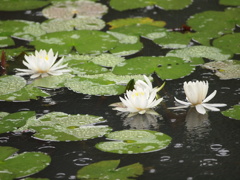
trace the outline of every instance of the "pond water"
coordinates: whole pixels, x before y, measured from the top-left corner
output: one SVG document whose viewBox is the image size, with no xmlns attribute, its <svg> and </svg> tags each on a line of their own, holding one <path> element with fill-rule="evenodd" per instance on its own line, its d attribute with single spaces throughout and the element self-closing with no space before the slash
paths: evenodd
<svg viewBox="0 0 240 180">
<path fill-rule="evenodd" d="M 98 116 L 102 116 L 107 121 L 103 123 L 109 126 L 115 131 L 130 129 L 147 129 L 161 132 L 170 136 L 173 139 L 168 147 L 159 151 L 139 154 L 119 154 L 103 152 L 95 148 L 96 143 L 105 141 L 105 137 L 96 138 L 88 140 L 69 142 L 60 142 L 44 141 L 32 138 L 32 132 L 20 133 L 14 133 L 12 132 L 0 134 L 0 146 L 10 146 L 19 149 L 18 153 L 35 151 L 47 153 L 51 158 L 51 164 L 41 171 L 30 177 L 56 179 L 76 179 L 77 171 L 83 167 L 93 163 L 105 160 L 121 160 L 120 167 L 140 162 L 143 165 L 144 171 L 142 175 L 136 178 L 139 180 L 155 180 L 164 179 L 178 180 L 183 179 L 188 180 L 197 179 L 228 179 L 235 180 L 240 179 L 240 121 L 223 116 L 220 112 L 210 112 L 205 116 L 200 116 L 190 109 L 179 110 L 175 111 L 166 108 L 174 106 L 174 96 L 183 100 L 185 97 L 182 86 L 184 81 L 201 80 L 206 80 L 210 83 L 209 92 L 210 93 L 217 89 L 217 94 L 211 102 L 214 103 L 224 103 L 228 105 L 220 110 L 225 110 L 239 103 L 240 91 L 240 79 L 221 80 L 215 75 L 213 71 L 197 67 L 195 71 L 186 77 L 173 80 L 167 80 L 164 88 L 158 94 L 164 98 L 164 102 L 155 109 L 161 116 L 158 117 L 147 115 L 138 119 L 132 119 L 120 114 L 112 109 L 109 105 L 119 101 L 119 96 L 97 96 L 78 93 L 66 88 L 62 88 L 54 90 L 49 89 L 45 91 L 50 93 L 51 97 L 41 97 L 37 100 L 32 100 L 25 102 L 12 102 L 0 101 L 0 111 L 11 113 L 22 111 L 35 111 L 38 117 L 54 111 L 70 114 L 89 114 Z M 155 20 L 159 20 L 167 22 L 165 28 L 171 29 L 181 27 L 189 17 L 197 13 L 210 10 L 221 11 L 225 10 L 227 6 L 219 5 L 218 0 L 193 0 L 193 3 L 188 7 L 181 10 L 162 10 L 156 7 L 152 8 L 142 8 L 120 12 L 110 8 L 107 14 L 102 17 L 104 21 L 108 22 L 115 19 L 134 17 L 149 17 Z M 46 20 L 40 13 L 42 9 L 32 10 L 33 11 L 0 12 L 0 20 L 16 19 L 31 20 L 38 22 Z M 150 40 L 145 38 L 140 38 L 145 47 L 137 53 L 126 57 L 126 59 L 141 56 L 164 56 L 171 49 L 164 49 L 154 43 Z M 155 74 L 153 74 L 153 86 L 159 86 L 164 82 Z M 109 1 L 101 0 L 100 3 L 108 5 Z M 213 22 L 213 26 L 217 23 L 222 22 Z M 240 59 L 237 55 L 235 59 Z M 103 31 L 107 30 L 106 26 Z"/>
</svg>

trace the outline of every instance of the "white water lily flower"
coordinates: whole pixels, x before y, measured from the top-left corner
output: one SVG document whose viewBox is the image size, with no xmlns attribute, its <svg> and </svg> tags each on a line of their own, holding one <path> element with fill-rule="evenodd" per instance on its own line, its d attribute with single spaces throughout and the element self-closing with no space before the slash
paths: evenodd
<svg viewBox="0 0 240 180">
<path fill-rule="evenodd" d="M 122 98 L 120 97 L 121 102 L 112 104 L 112 106 L 115 106 L 114 110 L 117 110 L 123 112 L 129 112 L 135 114 L 139 113 L 140 114 L 148 113 L 152 113 L 151 108 L 153 108 L 157 106 L 163 99 L 164 98 L 156 99 L 157 89 L 153 90 L 150 93 L 149 89 L 145 88 L 146 89 L 138 88 L 140 89 L 135 89 L 131 91 L 129 90 L 126 92 L 124 98 Z"/>
<path fill-rule="evenodd" d="M 194 82 L 190 81 L 191 82 L 184 82 L 184 86 L 183 86 L 186 96 L 187 102 L 182 101 L 175 98 L 176 101 L 185 106 L 182 106 L 170 108 L 171 109 L 185 108 L 190 106 L 194 106 L 196 108 L 197 112 L 201 114 L 205 114 L 206 113 L 206 109 L 213 111 L 220 111 L 217 107 L 223 107 L 227 105 L 225 104 L 210 104 L 206 102 L 208 102 L 215 96 L 217 92 L 216 90 L 207 97 L 206 96 L 208 92 L 208 89 L 209 85 L 207 81 L 206 82 L 202 81 L 198 81 Z"/>
<path fill-rule="evenodd" d="M 51 75 L 61 75 L 64 73 L 70 72 L 70 70 L 66 69 L 67 65 L 68 64 L 61 65 L 63 61 L 63 57 L 57 62 L 56 62 L 58 55 L 58 53 L 54 54 L 52 49 L 50 49 L 48 53 L 46 50 L 35 51 L 35 55 L 33 54 L 24 56 L 26 61 L 23 61 L 23 64 L 29 69 L 16 69 L 17 71 L 21 71 L 16 74 L 17 75 L 31 75 L 30 78 L 45 77 Z"/>
</svg>

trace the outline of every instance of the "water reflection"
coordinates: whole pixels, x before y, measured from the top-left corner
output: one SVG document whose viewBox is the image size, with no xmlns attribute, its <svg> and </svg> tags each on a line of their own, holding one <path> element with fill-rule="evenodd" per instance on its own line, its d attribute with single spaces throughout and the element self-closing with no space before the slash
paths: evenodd
<svg viewBox="0 0 240 180">
<path fill-rule="evenodd" d="M 187 123 L 185 124 L 188 131 L 193 131 L 193 129 L 196 133 L 196 129 L 198 131 L 206 130 L 207 129 L 201 127 L 205 127 L 209 126 L 208 114 L 206 113 L 207 114 L 202 114 L 198 113 L 194 107 L 192 109 L 191 107 L 187 113 L 185 122 Z"/>
<path fill-rule="evenodd" d="M 159 114 L 159 116 L 151 114 L 137 114 L 137 115 L 130 117 L 126 117 L 123 122 L 124 127 L 125 126 L 129 126 L 131 130 L 132 129 L 152 129 L 156 130 L 159 129 L 159 125 L 158 120 L 162 119 L 162 118 Z"/>
</svg>

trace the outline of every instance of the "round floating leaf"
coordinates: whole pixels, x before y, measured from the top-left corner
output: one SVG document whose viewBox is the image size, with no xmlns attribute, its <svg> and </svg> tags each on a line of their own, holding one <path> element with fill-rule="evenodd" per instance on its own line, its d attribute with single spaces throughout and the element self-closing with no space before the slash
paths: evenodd
<svg viewBox="0 0 240 180">
<path fill-rule="evenodd" d="M 225 111 L 220 112 L 225 116 L 238 120 L 240 120 L 240 105 L 234 105 L 233 107 Z"/>
<path fill-rule="evenodd" d="M 214 40 L 213 42 L 213 46 L 217 47 L 218 48 L 226 50 L 226 51 L 231 53 L 234 54 L 240 54 L 240 40 L 239 42 L 240 37 L 240 33 L 236 33 L 232 34 L 228 34 L 223 36 L 219 38 Z"/>
<path fill-rule="evenodd" d="M 186 33 L 172 32 L 167 32 L 165 36 L 155 39 L 154 40 L 155 43 L 163 47 L 164 48 L 176 49 L 183 48 L 187 47 L 189 45 L 192 38 L 192 34 L 190 33 Z"/>
<path fill-rule="evenodd" d="M 167 135 L 160 132 L 153 131 L 147 130 L 124 130 L 122 131 L 117 131 L 106 135 L 106 137 L 112 141 L 98 143 L 96 146 L 97 149 L 107 152 L 109 152 L 121 154 L 133 154 L 151 152 L 163 149 L 167 147 L 170 143 L 172 138 Z"/>
<path fill-rule="evenodd" d="M 27 152 L 11 156 L 6 158 L 1 161 L 0 168 L 0 177 L 2 180 L 2 174 L 3 172 L 3 176 L 7 172 L 13 175 L 14 179 L 17 178 L 30 175 L 38 172 L 42 170 L 47 166 L 48 166 L 51 160 L 50 156 L 47 155 L 43 153 L 37 152 Z M 11 151 L 13 153 L 17 151 L 17 149 L 9 147 L 0 147 L 0 154 L 8 155 L 9 156 Z"/>
<path fill-rule="evenodd" d="M 64 113 L 58 112 L 54 112 L 45 115 L 37 119 L 32 119 L 28 121 L 26 125 L 19 130 L 23 131 L 27 129 L 30 129 L 36 132 L 32 137 L 46 141 L 73 141 L 90 139 L 102 136 L 112 130 L 111 128 L 105 125 L 101 125 L 95 126 L 94 124 L 103 122 L 105 120 L 101 117 L 88 115 L 69 115 Z"/>
<path fill-rule="evenodd" d="M 220 79 L 233 79 L 240 78 L 240 61 L 238 60 L 227 60 L 229 61 L 224 61 L 212 62 L 206 63 L 202 66 L 207 69 L 213 70 L 218 77 L 220 77 Z"/>
<path fill-rule="evenodd" d="M 21 47 L 10 49 L 4 49 L 5 53 L 7 57 L 7 60 L 15 60 L 12 58 L 19 55 L 23 52 L 29 51 L 28 50 L 28 49 L 22 46 L 19 46 Z"/>
<path fill-rule="evenodd" d="M 240 6 L 240 0 L 219 0 L 219 4 L 229 6 Z"/>
<path fill-rule="evenodd" d="M 17 76 L 1 76 L 0 79 L 0 95 L 3 95 L 12 93 L 18 91 L 23 88 L 26 84 L 26 82 L 24 78 Z"/>
<path fill-rule="evenodd" d="M 0 36 L 0 48 L 10 46 L 15 44 L 13 40 L 11 40 L 13 39 L 7 36 Z"/>
<path fill-rule="evenodd" d="M 37 79 L 33 81 L 32 85 L 35 86 L 41 87 L 54 89 L 58 88 L 65 87 L 64 84 L 65 82 L 73 77 L 73 75 L 67 74 L 62 74 L 64 75 L 54 76 L 49 76 L 42 78 Z"/>
<path fill-rule="evenodd" d="M 23 112 L 18 112 L 10 114 L 1 118 L 0 123 L 0 133 L 3 133 L 13 131 L 25 125 L 28 120 L 34 116 L 35 116 L 35 112 L 31 111 L 21 111 Z"/>
<path fill-rule="evenodd" d="M 4 146 L 0 146 L 0 151 L 1 153 L 0 160 L 3 161 L 9 157 L 13 154 L 17 152 L 19 150 L 17 149 L 12 147 Z"/>
<path fill-rule="evenodd" d="M 103 73 L 105 74 L 93 75 L 87 75 L 80 77 L 76 77 L 65 83 L 65 86 L 76 92 L 85 94 L 96 95 L 116 95 L 124 93 L 126 87 L 125 86 L 129 81 L 133 79 L 137 80 L 139 79 L 143 80 L 143 76 L 141 75 L 133 75 L 121 76 L 115 75 L 111 73 Z"/>
<path fill-rule="evenodd" d="M 96 17 L 100 17 L 107 12 L 108 9 L 107 6 L 103 5 L 102 4 L 89 1 L 70 1 L 62 2 L 64 1 L 60 1 L 58 2 L 54 2 L 54 5 L 47 7 L 42 11 L 43 15 L 47 18 L 52 19 L 56 18 L 61 19 L 70 19 L 74 17 L 78 18 L 79 17 L 85 16 Z"/>
<path fill-rule="evenodd" d="M 155 21 L 152 19 L 148 17 L 137 17 L 133 18 L 119 19 L 118 19 L 108 22 L 107 24 L 111 26 L 110 30 L 111 29 L 118 28 L 123 26 L 127 26 L 135 24 L 135 25 L 146 24 L 152 25 L 154 26 L 161 27 L 165 26 L 166 23 L 163 21 Z"/>
<path fill-rule="evenodd" d="M 161 8 L 168 10 L 177 10 L 182 9 L 190 5 L 193 2 L 190 0 L 181 0 L 183 1 L 175 0 L 170 0 L 166 1 L 158 0 L 149 1 L 135 0 L 134 1 L 124 0 L 118 1 L 120 0 L 111 0 L 110 2 L 110 6 L 115 9 L 121 11 L 132 9 L 141 8 L 148 6 L 155 5 L 160 7 Z"/>
<path fill-rule="evenodd" d="M 66 19 L 68 20 L 58 19 L 48 20 L 44 22 L 41 24 L 41 28 L 46 32 L 48 33 L 55 32 L 63 31 L 82 30 L 100 30 L 105 26 L 105 22 L 100 19 L 92 17 L 81 17 L 83 18 Z"/>
<path fill-rule="evenodd" d="M 50 4 L 50 1 L 46 0 L 47 1 L 31 0 L 3 0 L 5 1 L 1 1 L 0 11 L 18 11 L 34 9 L 40 8 L 49 4 Z"/>
<path fill-rule="evenodd" d="M 124 179 L 126 180 L 130 178 L 134 178 L 140 175 L 142 175 L 143 171 L 143 168 L 141 164 L 137 163 L 122 167 L 117 169 L 118 165 L 119 167 L 120 160 L 108 160 L 106 161 L 102 161 L 95 163 L 91 164 L 80 169 L 77 173 L 77 178 L 82 179 L 106 179 L 107 176 L 109 180 L 110 179 L 119 179 L 123 180 Z"/>
<path fill-rule="evenodd" d="M 48 49 L 52 48 L 54 52 L 55 51 L 60 53 L 58 54 L 69 54 L 69 53 L 74 46 L 80 54 L 98 54 L 102 52 L 106 51 L 116 46 L 118 42 L 116 38 L 115 38 L 111 35 L 104 32 L 98 31 L 79 30 L 77 31 L 67 31 L 50 33 L 39 37 L 39 39 L 31 42 L 30 44 L 35 46 L 37 50 L 38 49 Z M 88 43 L 91 42 L 93 43 Z"/>
<path fill-rule="evenodd" d="M 151 74 L 155 72 L 156 72 L 161 79 L 175 79 L 188 75 L 196 68 L 192 65 L 196 65 L 196 62 L 192 63 L 186 62 L 183 59 L 175 57 L 150 57 L 146 56 L 148 57 L 138 57 L 126 60 L 125 62 L 121 63 L 114 67 L 113 72 L 115 74 L 121 75 L 142 74 Z M 198 62 L 203 63 L 203 60 Z"/>
<path fill-rule="evenodd" d="M 125 59 L 121 57 L 110 54 L 105 54 L 107 53 L 103 54 L 102 54 L 93 58 L 91 61 L 96 64 L 107 67 L 113 67 L 118 64 L 125 61 Z"/>
<path fill-rule="evenodd" d="M 50 96 L 49 94 L 39 89 L 39 88 L 34 87 L 31 84 L 24 87 L 18 91 L 12 93 L 1 95 L 0 96 L 0 100 L 11 101 L 29 101 L 31 99 L 37 99 L 39 97 L 46 97 Z"/>
<path fill-rule="evenodd" d="M 188 61 L 191 60 L 192 57 L 201 57 L 206 58 L 211 60 L 220 61 L 226 60 L 230 58 L 231 58 L 232 55 L 220 49 L 214 47 L 204 46 L 190 46 L 192 47 L 185 48 L 178 50 L 173 50 L 166 54 L 168 55 L 165 56 L 173 56 L 182 58 Z"/>
</svg>

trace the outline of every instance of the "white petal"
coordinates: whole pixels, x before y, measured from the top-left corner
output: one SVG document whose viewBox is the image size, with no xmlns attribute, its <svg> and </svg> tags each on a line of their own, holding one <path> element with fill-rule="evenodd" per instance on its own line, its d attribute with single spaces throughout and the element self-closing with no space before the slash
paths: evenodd
<svg viewBox="0 0 240 180">
<path fill-rule="evenodd" d="M 203 103 L 208 102 L 216 95 L 217 91 L 215 90 L 216 91 L 212 91 L 214 92 L 210 94 L 207 98 L 203 100 Z"/>
<path fill-rule="evenodd" d="M 210 110 L 213 111 L 219 111 L 221 110 L 217 108 L 212 106 L 209 104 L 202 104 L 205 108 Z"/>
<path fill-rule="evenodd" d="M 173 98 L 180 104 L 186 105 L 187 106 L 191 105 L 191 103 L 182 101 L 178 99 L 175 97 Z"/>
<path fill-rule="evenodd" d="M 198 112 L 198 113 L 203 114 L 207 113 L 206 112 L 206 111 L 203 105 L 201 104 L 196 105 L 195 107 Z"/>
<path fill-rule="evenodd" d="M 188 106 L 179 106 L 175 107 L 170 107 L 167 109 L 182 109 L 190 107 Z"/>
</svg>

